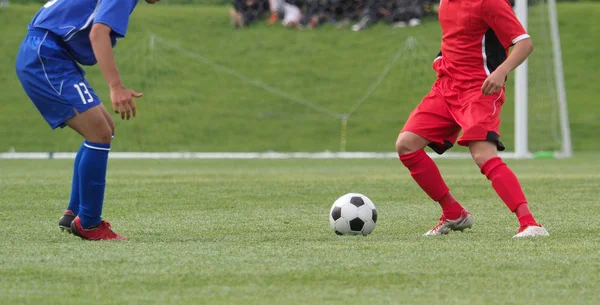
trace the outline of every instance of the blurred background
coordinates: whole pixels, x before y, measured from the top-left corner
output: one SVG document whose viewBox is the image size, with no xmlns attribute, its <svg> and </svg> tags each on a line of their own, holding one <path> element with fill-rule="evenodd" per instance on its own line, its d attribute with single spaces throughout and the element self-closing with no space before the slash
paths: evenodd
<svg viewBox="0 0 600 305">
<path fill-rule="evenodd" d="M 157 5 L 146 5 L 142 0 L 132 16 L 128 36 L 119 42 L 115 50 L 124 85 L 146 94 L 138 103 L 138 117 L 131 121 L 118 121 L 113 151 L 125 152 L 291 152 L 356 151 L 393 152 L 397 134 L 411 111 L 429 90 L 436 77 L 430 65 L 440 49 L 440 28 L 436 18 L 438 2 L 434 0 L 163 0 Z M 0 0 L 0 125 L 0 152 L 74 152 L 82 141 L 74 132 L 51 131 L 21 88 L 14 72 L 15 56 L 32 17 L 45 1 L 31 0 Z M 560 31 L 560 55 L 563 62 L 570 131 L 575 152 L 600 150 L 597 132 L 600 128 L 600 108 L 594 93 L 600 78 L 597 34 L 600 30 L 600 1 L 557 1 L 558 24 Z M 548 6 L 545 0 L 529 1 L 528 28 L 536 48 L 529 61 L 528 129 L 530 151 L 559 150 L 564 140 L 560 130 L 560 118 L 554 56 Z M 507 87 L 507 101 L 503 109 L 502 138 L 509 150 L 514 149 L 514 78 L 511 74 Z M 97 67 L 85 67 L 88 79 L 107 107 L 111 109 L 107 88 Z"/>
</svg>

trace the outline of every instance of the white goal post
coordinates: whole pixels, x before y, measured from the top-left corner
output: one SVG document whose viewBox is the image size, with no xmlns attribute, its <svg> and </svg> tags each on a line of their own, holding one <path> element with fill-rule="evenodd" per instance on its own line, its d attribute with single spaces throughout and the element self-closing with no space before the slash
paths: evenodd
<svg viewBox="0 0 600 305">
<path fill-rule="evenodd" d="M 572 148 L 569 123 L 564 76 L 556 7 L 556 0 L 546 0 L 552 52 L 552 61 L 554 68 L 554 76 L 555 82 L 556 90 L 559 116 L 561 144 L 560 151 L 546 152 L 546 153 L 558 158 L 567 158 L 572 156 Z M 529 148 L 529 128 L 528 124 L 529 116 L 528 108 L 529 98 L 528 60 L 517 68 L 515 72 L 515 140 L 514 145 L 515 149 L 514 153 L 516 158 L 532 158 L 534 155 Z M 515 0 L 515 12 L 518 18 L 526 29 L 528 28 L 528 0 Z"/>
</svg>

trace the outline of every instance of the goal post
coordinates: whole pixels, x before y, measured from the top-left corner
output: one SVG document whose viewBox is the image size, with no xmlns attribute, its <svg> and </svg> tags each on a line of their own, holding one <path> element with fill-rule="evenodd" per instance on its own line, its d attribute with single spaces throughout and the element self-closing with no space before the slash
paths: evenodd
<svg viewBox="0 0 600 305">
<path fill-rule="evenodd" d="M 528 66 L 528 62 L 526 59 L 515 71 L 515 133 L 514 137 L 515 157 L 518 158 L 527 158 L 532 156 L 529 151 L 528 142 Z M 528 27 L 528 0 L 516 0 L 515 5 L 515 14 L 526 30 Z"/>
<path fill-rule="evenodd" d="M 536 53 L 542 53 L 539 57 L 546 55 L 552 58 L 542 58 L 538 66 L 532 67 L 528 59 L 515 70 L 515 113 L 514 158 L 548 157 L 567 158 L 572 156 L 572 149 L 565 84 L 564 80 L 563 67 L 555 0 L 515 0 L 515 13 L 525 28 L 532 34 L 532 38 L 537 50 L 537 41 L 542 42 L 542 51 Z M 557 114 L 554 113 L 532 122 L 531 118 L 538 114 L 531 108 L 532 103 L 543 103 L 548 108 L 555 107 Z M 532 74 L 536 73 L 535 69 L 541 69 L 542 67 L 553 66 L 544 76 L 555 80 L 546 82 L 543 86 L 530 86 L 532 81 L 539 81 L 535 78 L 541 78 L 542 73 L 535 74 L 532 79 Z M 555 141 L 561 144 L 557 146 L 552 146 L 541 143 L 535 146 L 531 145 L 532 138 L 539 141 L 549 141 L 549 134 L 554 134 Z M 548 134 L 538 133 L 535 129 L 540 127 L 557 130 Z M 532 11 L 541 15 L 536 18 L 531 18 Z M 554 120 L 558 121 L 557 126 L 551 126 Z M 540 89 L 550 93 L 540 94 Z M 531 87 L 536 88 L 530 91 Z"/>
</svg>

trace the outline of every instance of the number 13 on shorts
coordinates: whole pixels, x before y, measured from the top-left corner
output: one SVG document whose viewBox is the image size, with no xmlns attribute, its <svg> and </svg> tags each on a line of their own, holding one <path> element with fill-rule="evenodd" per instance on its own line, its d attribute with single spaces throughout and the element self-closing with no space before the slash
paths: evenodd
<svg viewBox="0 0 600 305">
<path fill-rule="evenodd" d="M 73 85 L 78 92 L 84 105 L 88 103 L 92 103 L 94 100 L 93 96 L 90 93 L 85 83 L 83 82 L 79 82 L 81 83 L 75 84 Z"/>
</svg>

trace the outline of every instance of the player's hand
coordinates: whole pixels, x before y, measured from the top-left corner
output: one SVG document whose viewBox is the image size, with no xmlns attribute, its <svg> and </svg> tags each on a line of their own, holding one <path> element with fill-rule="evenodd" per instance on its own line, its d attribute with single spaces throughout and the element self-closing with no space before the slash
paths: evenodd
<svg viewBox="0 0 600 305">
<path fill-rule="evenodd" d="M 500 92 L 504 86 L 507 74 L 503 72 L 500 70 L 496 70 L 490 75 L 488 77 L 485 81 L 481 89 L 482 93 L 485 95 L 491 95 Z"/>
<path fill-rule="evenodd" d="M 133 98 L 139 98 L 143 96 L 143 93 L 138 93 L 123 86 L 122 84 L 118 86 L 112 87 L 110 89 L 110 96 L 113 107 L 115 113 L 120 113 L 122 119 L 130 120 L 131 116 L 136 117 L 136 106 Z"/>
</svg>

